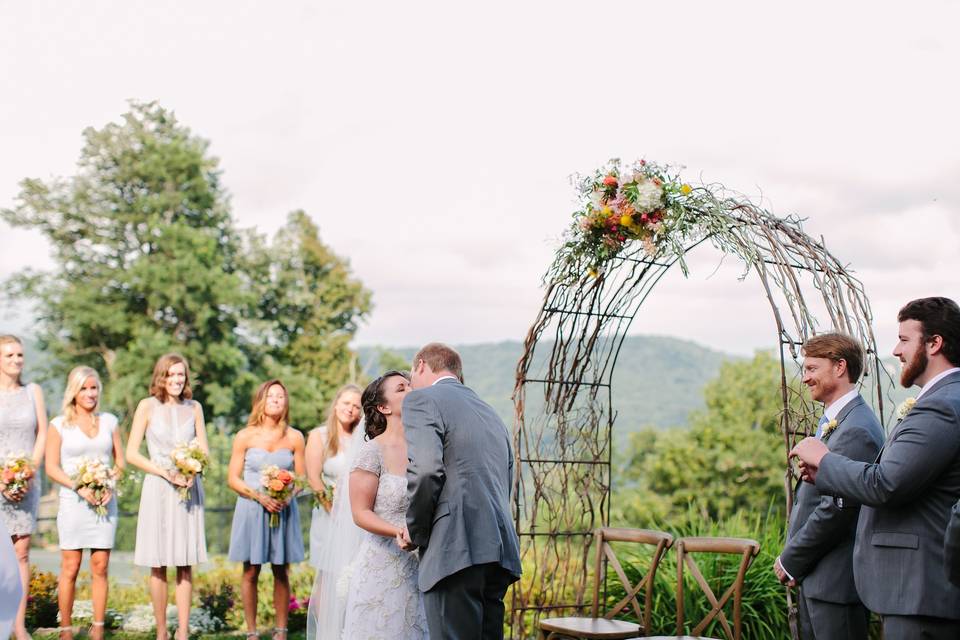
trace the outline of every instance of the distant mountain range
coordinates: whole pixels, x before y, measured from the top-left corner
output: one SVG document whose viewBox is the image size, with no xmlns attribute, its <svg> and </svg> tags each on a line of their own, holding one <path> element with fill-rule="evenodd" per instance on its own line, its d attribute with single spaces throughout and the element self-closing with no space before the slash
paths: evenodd
<svg viewBox="0 0 960 640">
<path fill-rule="evenodd" d="M 719 352 L 689 341 L 670 337 L 652 336 L 628 336 L 624 340 L 613 376 L 612 392 L 618 433 L 626 434 L 648 426 L 666 428 L 685 425 L 690 412 L 703 406 L 702 390 L 706 383 L 717 375 L 721 363 L 736 356 Z M 465 382 L 496 409 L 509 427 L 514 423 L 513 393 L 517 363 L 522 353 L 522 343 L 518 341 L 463 345 L 454 345 L 463 358 Z M 380 358 L 384 351 L 398 355 L 408 362 L 414 357 L 417 348 L 360 347 L 358 353 L 360 362 L 366 374 L 374 378 L 382 369 Z"/>
</svg>

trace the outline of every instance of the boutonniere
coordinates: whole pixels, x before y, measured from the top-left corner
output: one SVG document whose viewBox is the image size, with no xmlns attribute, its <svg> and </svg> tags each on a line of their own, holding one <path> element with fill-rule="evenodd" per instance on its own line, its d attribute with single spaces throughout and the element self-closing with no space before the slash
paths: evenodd
<svg viewBox="0 0 960 640">
<path fill-rule="evenodd" d="M 823 431 L 821 435 L 821 441 L 826 440 L 829 435 L 838 427 L 838 422 L 835 418 L 824 425 Z"/>
<path fill-rule="evenodd" d="M 904 419 L 917 402 L 916 398 L 912 397 L 907 397 L 897 408 L 897 413 L 900 420 Z"/>
</svg>

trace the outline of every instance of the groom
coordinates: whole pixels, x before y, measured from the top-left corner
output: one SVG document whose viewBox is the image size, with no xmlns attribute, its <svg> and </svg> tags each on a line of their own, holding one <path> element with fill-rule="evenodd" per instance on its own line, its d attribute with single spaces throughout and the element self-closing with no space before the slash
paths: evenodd
<svg viewBox="0 0 960 640">
<path fill-rule="evenodd" d="M 518 539 L 510 513 L 510 493 L 513 480 L 513 457 L 510 432 L 492 408 L 463 384 L 461 356 L 447 345 L 432 343 L 423 347 L 415 356 L 411 373 L 412 388 L 403 403 L 403 421 L 408 447 L 408 507 L 406 541 L 420 548 L 419 585 L 423 593 L 431 640 L 503 639 L 504 597 L 508 586 L 519 578 L 521 570 Z"/>
</svg>

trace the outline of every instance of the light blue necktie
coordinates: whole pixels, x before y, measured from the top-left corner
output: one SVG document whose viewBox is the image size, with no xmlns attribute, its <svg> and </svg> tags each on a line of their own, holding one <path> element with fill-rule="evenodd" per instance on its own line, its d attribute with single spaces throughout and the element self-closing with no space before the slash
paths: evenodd
<svg viewBox="0 0 960 640">
<path fill-rule="evenodd" d="M 820 440 L 822 435 L 823 430 L 826 424 L 828 424 L 830 421 L 825 413 L 820 419 L 818 425 L 817 430 L 815 435 L 816 439 Z"/>
</svg>

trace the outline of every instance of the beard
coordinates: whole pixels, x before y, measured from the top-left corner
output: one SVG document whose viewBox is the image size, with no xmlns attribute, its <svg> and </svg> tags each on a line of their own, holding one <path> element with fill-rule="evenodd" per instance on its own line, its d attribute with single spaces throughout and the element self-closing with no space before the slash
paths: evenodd
<svg viewBox="0 0 960 640">
<path fill-rule="evenodd" d="M 923 374 L 928 364 L 928 360 L 925 350 L 921 347 L 910 361 L 904 363 L 901 374 L 901 384 L 905 389 L 913 386 L 917 378 Z"/>
</svg>

